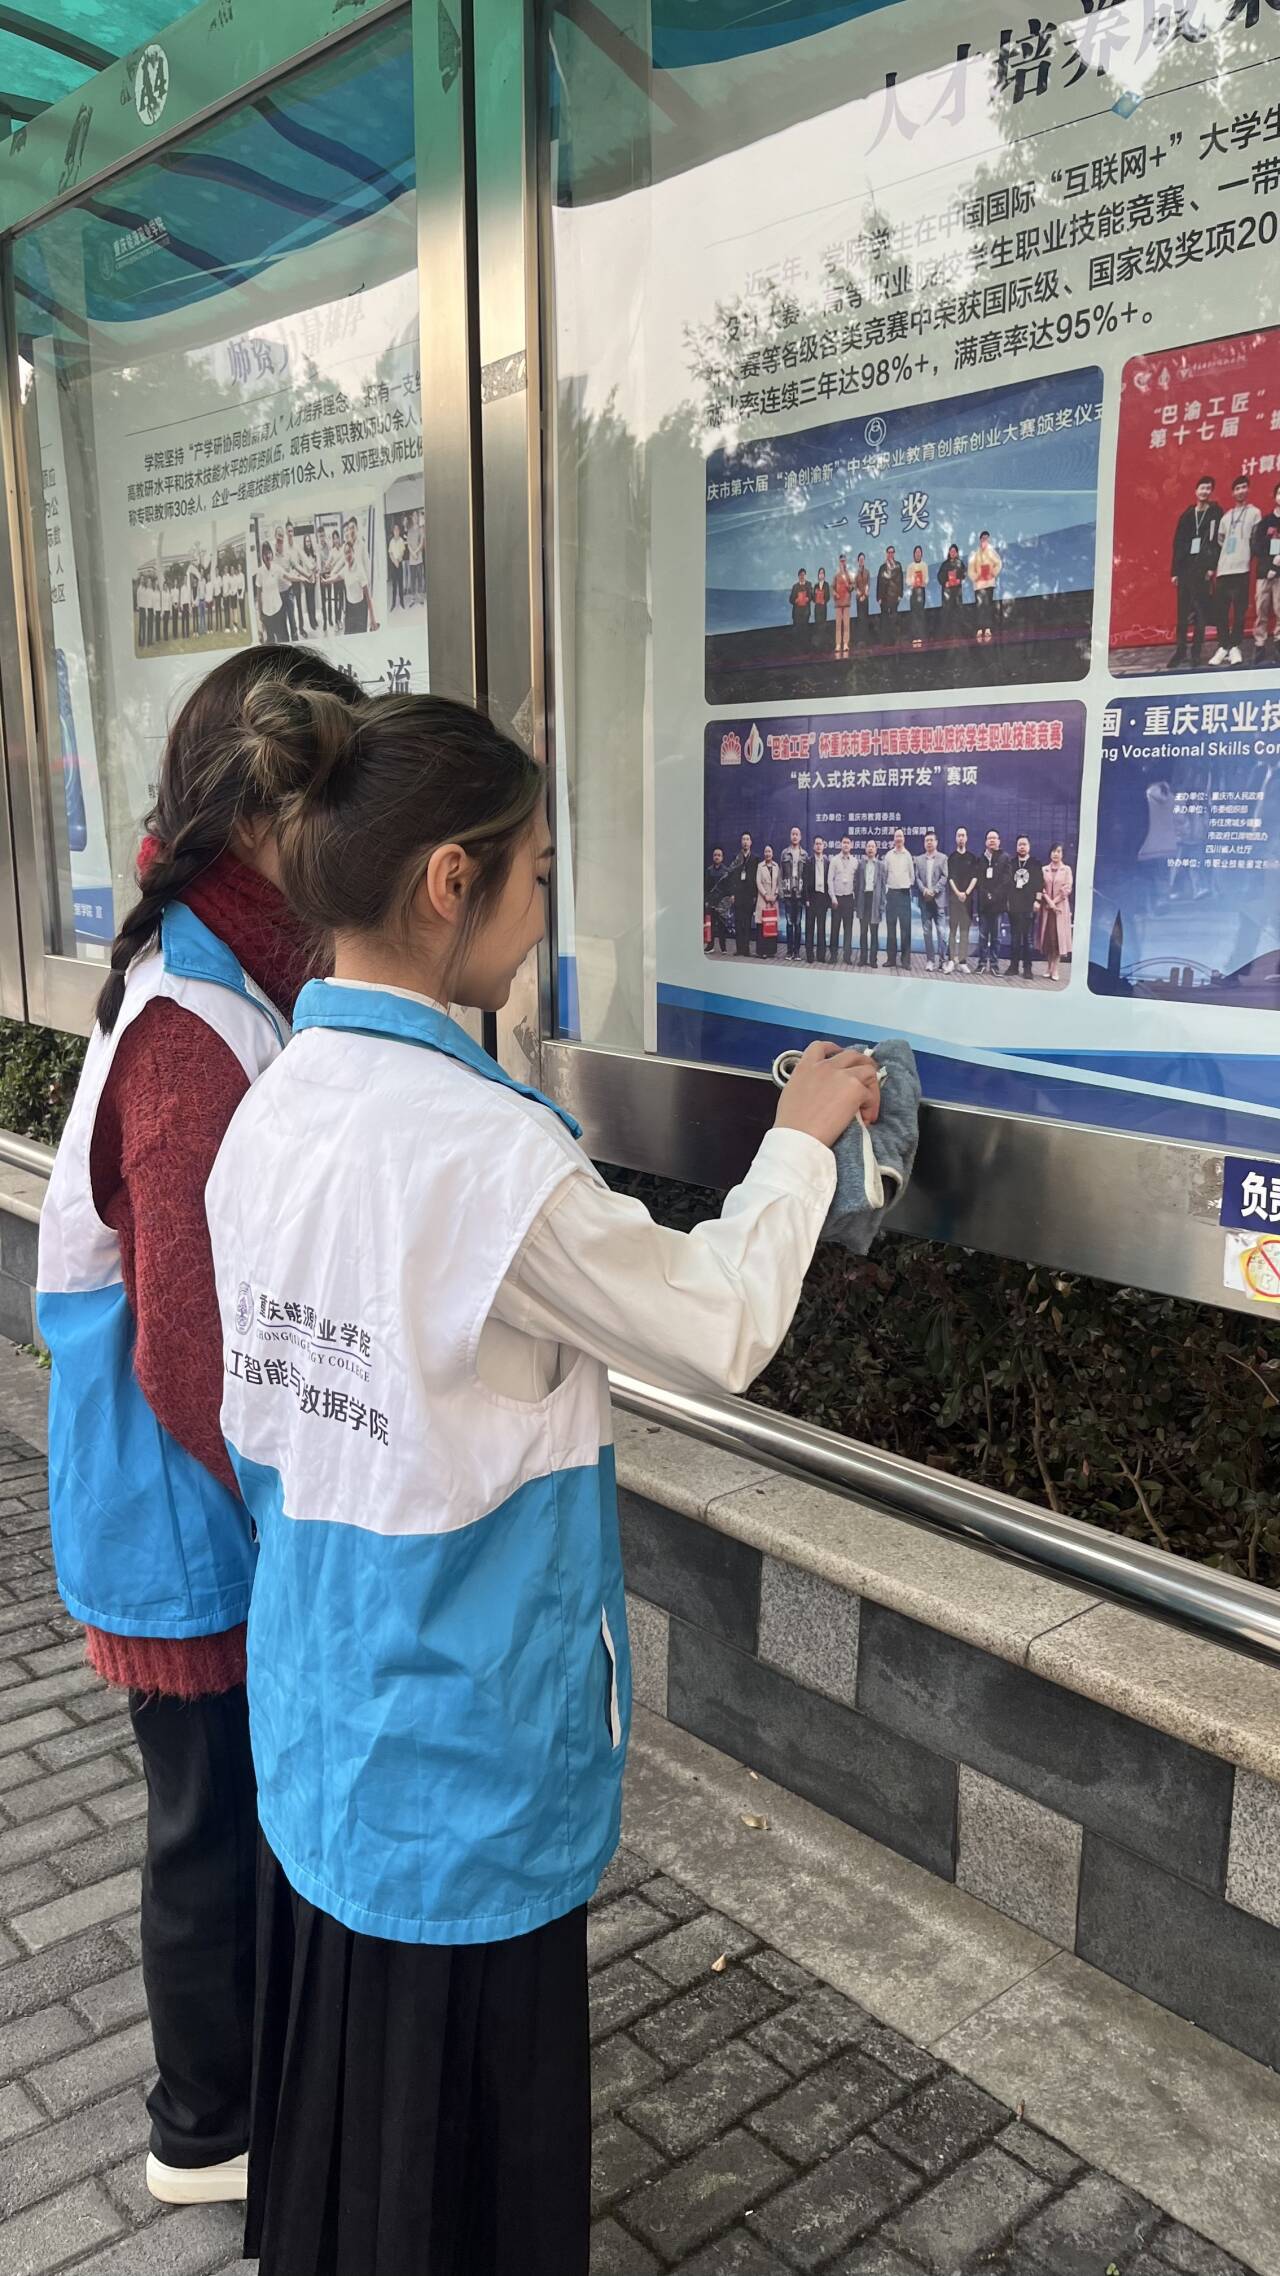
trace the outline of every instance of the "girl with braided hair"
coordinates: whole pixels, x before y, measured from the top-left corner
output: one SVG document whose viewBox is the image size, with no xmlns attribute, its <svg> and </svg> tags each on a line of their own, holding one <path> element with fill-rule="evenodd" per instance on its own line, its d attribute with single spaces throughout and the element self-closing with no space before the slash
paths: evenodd
<svg viewBox="0 0 1280 2276">
<path fill-rule="evenodd" d="M 294 999 L 312 966 L 311 939 L 278 890 L 272 803 L 250 774 L 241 715 L 248 693 L 264 679 L 360 705 L 360 688 L 316 653 L 280 645 L 240 652 L 219 664 L 192 693 L 172 724 L 139 868 L 140 894 L 117 935 L 83 1074 L 53 1172 L 40 1235 L 39 1320 L 51 1352 L 50 1505 L 58 1585 L 69 1611 L 86 1626 L 88 1660 L 108 1683 L 126 1688 L 148 1785 L 147 1853 L 142 1896 L 142 1965 L 159 2075 L 152 2093 L 148 2188 L 166 2202 L 203 2202 L 244 2197 L 252 2039 L 256 1797 L 247 1726 L 244 1625 L 257 1546 L 220 1433 L 222 1346 L 203 1190 L 223 1135 L 248 1087 L 286 1041 Z"/>
</svg>

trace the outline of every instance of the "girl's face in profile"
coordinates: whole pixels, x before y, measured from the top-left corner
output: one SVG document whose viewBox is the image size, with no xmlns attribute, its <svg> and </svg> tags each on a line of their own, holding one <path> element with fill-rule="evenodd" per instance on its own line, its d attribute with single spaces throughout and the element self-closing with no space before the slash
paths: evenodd
<svg viewBox="0 0 1280 2276">
<path fill-rule="evenodd" d="M 545 937 L 547 916 L 547 896 L 554 851 L 544 808 L 540 806 L 517 846 L 502 891 L 473 938 L 450 990 L 457 1003 L 485 1011 L 498 1011 L 507 1003 L 514 978 L 527 956 Z"/>
</svg>

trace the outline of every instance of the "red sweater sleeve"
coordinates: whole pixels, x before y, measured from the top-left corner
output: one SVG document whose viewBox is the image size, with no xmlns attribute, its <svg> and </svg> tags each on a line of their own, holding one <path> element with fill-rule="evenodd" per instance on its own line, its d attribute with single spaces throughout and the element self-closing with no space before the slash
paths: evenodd
<svg viewBox="0 0 1280 2276">
<path fill-rule="evenodd" d="M 95 1206 L 120 1239 L 124 1283 L 136 1325 L 135 1378 L 154 1413 L 177 1441 L 232 1491 L 237 1491 L 220 1426 L 222 1342 L 203 1192 L 225 1130 L 249 1083 L 232 1051 L 199 1019 L 170 1000 L 156 999 L 130 1025 L 119 1044 L 99 1108 L 91 1152 L 91 1172 Z"/>
</svg>

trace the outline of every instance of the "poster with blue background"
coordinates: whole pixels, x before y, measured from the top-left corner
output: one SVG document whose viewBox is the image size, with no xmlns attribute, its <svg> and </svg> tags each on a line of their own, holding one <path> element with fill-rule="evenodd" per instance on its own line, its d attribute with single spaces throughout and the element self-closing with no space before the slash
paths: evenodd
<svg viewBox="0 0 1280 2276">
<path fill-rule="evenodd" d="M 1034 865 L 1043 867 L 1056 844 L 1073 872 L 1078 849 L 1084 718 L 1081 704 L 1060 704 L 934 712 L 917 719 L 891 712 L 714 721 L 706 728 L 704 837 L 706 863 L 719 847 L 732 862 L 745 832 L 757 862 L 769 848 L 778 859 L 798 826 L 806 850 L 819 835 L 834 855 L 846 835 L 859 852 L 872 840 L 883 855 L 900 829 L 910 854 L 920 854 L 931 831 L 945 856 L 962 828 L 975 859 L 993 832 L 1007 857 L 1025 835 Z M 918 905 L 913 914 L 912 969 L 921 969 L 924 942 Z M 1000 930 L 1002 950 L 1007 949 L 1008 929 Z"/>
<path fill-rule="evenodd" d="M 1081 815 L 1086 706 L 1068 698 L 924 709 L 725 714 L 707 723 L 702 744 L 703 833 L 688 862 L 701 887 L 701 930 L 685 897 L 671 897 L 672 933 L 656 988 L 656 1048 L 669 1056 L 763 1070 L 779 1050 L 823 1035 L 862 1041 L 903 1034 L 915 1047 L 927 1099 L 1265 1153 L 1274 1149 L 1280 1111 L 1280 1055 L 1259 1048 L 1252 1010 L 1280 1009 L 1280 709 L 1272 699 L 1238 694 L 1164 696 L 1107 707 L 1096 872 L 1089 815 Z M 873 836 L 882 855 L 899 828 L 913 857 L 931 830 L 949 857 L 960 827 L 979 856 L 992 830 L 1008 853 L 1025 833 L 1033 872 L 1062 844 L 1074 938 L 1053 981 L 1038 920 L 1032 934 L 1032 976 L 1013 974 L 1008 914 L 1000 916 L 998 976 L 977 974 L 978 923 L 971 928 L 971 972 L 930 969 L 920 898 L 913 894 L 907 967 L 887 968 L 887 906 L 882 912 L 879 966 L 852 968 L 832 960 L 790 959 L 786 911 L 772 947 L 753 900 L 741 904 L 749 953 L 738 957 L 735 894 L 722 894 L 722 932 L 710 919 L 708 872 L 717 846 L 731 865 L 746 833 L 754 861 L 771 845 L 779 865 L 795 827 L 809 852 L 819 835 L 833 854 L 847 835 L 858 853 Z"/>
<path fill-rule="evenodd" d="M 706 696 L 712 703 L 850 695 L 1077 679 L 1088 670 L 1092 622 L 1102 374 L 1092 368 L 957 396 L 953 402 L 897 405 L 883 399 L 875 413 L 754 440 L 712 453 L 706 467 Z M 842 556 L 852 585 L 846 624 L 839 585 Z"/>
<path fill-rule="evenodd" d="M 698 978 L 658 981 L 657 1047 L 668 1054 L 766 1068 L 780 1047 L 819 1036 L 906 1035 L 915 1047 L 927 1098 L 1016 1110 L 1056 1100 L 1056 1086 L 1038 1061 L 1047 1026 L 1081 990 L 1070 956 L 1069 922 L 1079 841 L 1085 710 L 1076 700 L 936 709 L 720 717 L 706 725 L 703 754 L 703 927 Z M 920 896 L 913 892 L 906 964 L 848 968 L 833 954 L 791 959 L 788 914 L 782 911 L 775 940 L 758 920 L 757 899 L 707 878 L 718 848 L 730 868 L 748 835 L 753 866 L 771 849 L 779 865 L 794 828 L 809 852 L 819 836 L 836 855 L 845 836 L 863 858 L 868 838 L 884 853 L 900 830 L 910 856 L 924 855 L 930 832 L 950 858 L 961 829 L 979 860 L 991 832 L 1006 859 L 995 928 L 999 973 L 978 975 L 979 922 L 975 903 L 967 935 L 973 961 L 968 971 L 932 963 Z M 1031 977 L 1006 969 L 1014 961 L 1009 886 L 1022 866 L 1034 901 L 1055 846 L 1061 847 L 1065 917 L 1054 973 L 1037 912 L 1032 923 Z M 1017 861 L 1018 839 L 1027 840 L 1026 859 Z"/>
<path fill-rule="evenodd" d="M 1280 1010 L 1280 698 L 1234 693 L 1129 699 L 1105 710 L 1089 967 L 1089 987 L 1096 995 L 1265 1012 Z"/>
</svg>

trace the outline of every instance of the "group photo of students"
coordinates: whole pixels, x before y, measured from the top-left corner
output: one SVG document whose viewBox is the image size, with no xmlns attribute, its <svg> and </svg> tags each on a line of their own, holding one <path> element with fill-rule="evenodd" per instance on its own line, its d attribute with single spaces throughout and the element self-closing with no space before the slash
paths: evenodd
<svg viewBox="0 0 1280 2276">
<path fill-rule="evenodd" d="M 136 566 L 132 582 L 135 657 L 141 658 L 214 650 L 244 643 L 250 636 L 245 541 L 241 538 L 224 543 L 198 542 L 177 551 L 156 550 Z"/>
<path fill-rule="evenodd" d="M 425 515 L 423 509 L 423 486 L 421 476 L 402 477 L 385 495 L 383 513 L 387 615 L 425 608 L 426 599 L 425 542 Z"/>
<path fill-rule="evenodd" d="M 983 530 L 972 550 L 965 554 L 952 542 L 939 559 L 929 560 L 922 544 L 901 550 L 889 543 L 873 569 L 864 552 L 839 554 L 832 574 L 821 564 L 813 575 L 800 565 L 787 595 L 791 624 L 799 650 L 848 660 L 856 649 L 907 647 L 919 653 L 931 642 L 951 642 L 962 637 L 984 646 L 995 640 L 1000 618 L 998 591 L 1003 562 L 989 530 Z"/>
<path fill-rule="evenodd" d="M 1249 329 L 1164 354 L 1137 356 L 1125 364 L 1119 409 L 1113 516 L 1109 667 L 1119 677 L 1208 669 L 1218 674 L 1280 667 L 1280 486 L 1274 406 L 1275 330 L 1257 331 L 1249 318 Z"/>
<path fill-rule="evenodd" d="M 1221 496 L 1215 475 L 1205 472 L 1197 480 L 1172 529 L 1169 575 L 1174 599 L 1174 644 L 1165 669 L 1198 668 L 1206 659 L 1211 669 L 1280 662 L 1280 484 L 1258 481 L 1247 473 L 1236 474 L 1226 496 Z"/>
<path fill-rule="evenodd" d="M 297 519 L 277 514 L 254 516 L 251 525 L 251 544 L 254 556 L 253 585 L 258 640 L 268 645 L 376 631 L 379 627 L 374 605 L 370 545 L 374 510 L 370 506 L 359 513 L 332 510 Z"/>
<path fill-rule="evenodd" d="M 1058 985 L 1072 953 L 1074 874 L 1060 842 L 1038 848 L 1020 831 L 1006 848 L 997 829 L 972 832 L 958 825 L 946 851 L 934 831 L 908 833 L 902 828 L 810 838 L 795 824 L 780 847 L 743 832 L 735 846 L 711 845 L 704 877 L 703 943 L 705 955 L 785 961 L 821 967 Z"/>
<path fill-rule="evenodd" d="M 1083 371 L 1042 376 L 1027 372 L 1008 385 L 959 391 L 938 402 L 886 402 L 783 434 L 749 437 L 711 452 L 705 466 L 704 694 L 710 706 L 736 708 L 775 699 L 846 697 L 1077 680 L 1088 671 L 1092 645 L 1099 425 L 1098 373 Z"/>
</svg>

